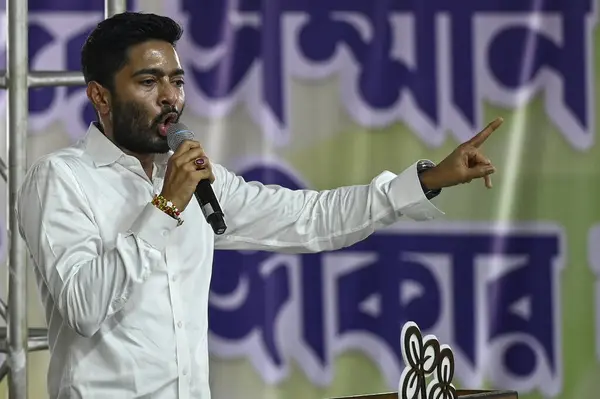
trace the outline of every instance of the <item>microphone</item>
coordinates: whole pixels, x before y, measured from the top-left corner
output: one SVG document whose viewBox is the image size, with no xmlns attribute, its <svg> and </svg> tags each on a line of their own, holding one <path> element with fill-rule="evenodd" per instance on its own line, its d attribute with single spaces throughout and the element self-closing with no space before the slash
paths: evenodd
<svg viewBox="0 0 600 399">
<path fill-rule="evenodd" d="M 224 233 L 227 227 L 224 220 L 224 214 L 215 195 L 210 182 L 208 179 L 203 179 L 198 184 L 195 191 L 195 195 L 206 220 L 211 226 L 215 234 L 220 235 Z M 171 150 L 176 151 L 180 144 L 185 140 L 194 140 L 194 134 L 184 123 L 176 123 L 170 125 L 167 130 L 167 139 L 168 145 Z"/>
</svg>

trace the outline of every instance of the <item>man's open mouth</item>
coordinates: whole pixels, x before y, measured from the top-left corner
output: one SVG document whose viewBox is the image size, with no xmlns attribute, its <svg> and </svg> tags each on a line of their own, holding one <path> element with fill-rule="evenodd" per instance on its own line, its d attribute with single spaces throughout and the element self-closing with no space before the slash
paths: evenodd
<svg viewBox="0 0 600 399">
<path fill-rule="evenodd" d="M 166 115 L 162 118 L 162 122 L 159 125 L 159 131 L 161 135 L 166 136 L 167 130 L 170 125 L 171 124 L 176 122 L 178 118 L 178 114 L 174 112 L 173 112 Z"/>
</svg>

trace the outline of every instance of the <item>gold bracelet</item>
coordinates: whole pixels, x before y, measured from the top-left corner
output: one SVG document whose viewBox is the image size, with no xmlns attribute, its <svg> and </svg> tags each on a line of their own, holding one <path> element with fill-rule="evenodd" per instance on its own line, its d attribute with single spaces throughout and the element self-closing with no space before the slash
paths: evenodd
<svg viewBox="0 0 600 399">
<path fill-rule="evenodd" d="M 180 216 L 181 213 L 175 205 L 170 201 L 165 198 L 161 195 L 155 195 L 152 201 L 152 204 L 165 213 L 177 220 L 178 222 L 177 226 L 183 225 L 183 221 Z"/>
</svg>

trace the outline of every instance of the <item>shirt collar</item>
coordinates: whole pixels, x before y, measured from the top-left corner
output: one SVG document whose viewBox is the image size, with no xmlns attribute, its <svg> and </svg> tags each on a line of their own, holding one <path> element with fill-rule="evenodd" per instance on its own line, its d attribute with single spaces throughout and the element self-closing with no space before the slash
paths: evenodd
<svg viewBox="0 0 600 399">
<path fill-rule="evenodd" d="M 96 167 L 106 166 L 121 160 L 123 158 L 134 158 L 126 154 L 119 148 L 100 131 L 94 122 L 92 122 L 89 127 L 83 142 L 85 151 L 92 159 Z M 171 151 L 165 154 L 155 154 L 155 164 L 163 166 L 166 164 L 173 152 Z"/>
</svg>

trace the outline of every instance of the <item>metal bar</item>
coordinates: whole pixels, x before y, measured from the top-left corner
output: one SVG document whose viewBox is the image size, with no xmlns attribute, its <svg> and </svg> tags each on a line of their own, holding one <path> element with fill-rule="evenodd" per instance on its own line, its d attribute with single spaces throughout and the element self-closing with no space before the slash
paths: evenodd
<svg viewBox="0 0 600 399">
<path fill-rule="evenodd" d="M 47 329 L 45 328 L 29 328 L 29 335 L 30 339 L 34 339 L 46 337 L 47 333 Z M 0 327 L 0 337 L 1 339 L 5 339 L 8 333 L 7 328 L 5 327 Z"/>
<path fill-rule="evenodd" d="M 28 0 L 7 0 L 8 28 L 8 96 L 7 145 L 9 157 L 8 179 L 9 205 L 7 212 L 10 245 L 8 271 L 8 312 L 7 329 L 9 377 L 8 377 L 9 399 L 27 399 L 27 357 L 28 339 L 27 316 L 27 273 L 24 243 L 19 234 L 18 223 L 14 210 L 17 203 L 17 192 L 23 181 L 26 171 L 26 140 L 28 128 Z"/>
<path fill-rule="evenodd" d="M 126 11 L 126 0 L 105 0 L 105 17 L 106 19 L 116 14 L 121 13 Z"/>
<path fill-rule="evenodd" d="M 8 181 L 8 177 L 7 172 L 8 174 L 8 168 L 4 160 L 0 157 L 0 177 L 6 182 Z"/>
<path fill-rule="evenodd" d="M 47 350 L 49 346 L 47 338 L 47 332 L 45 332 L 45 337 L 35 337 L 29 338 L 28 343 L 27 351 L 30 352 L 36 351 Z M 8 349 L 6 346 L 6 341 L 0 341 L 0 353 L 8 353 Z"/>
<path fill-rule="evenodd" d="M 6 322 L 7 318 L 7 307 L 5 303 L 1 298 L 0 300 L 0 318 L 4 319 Z"/>
<path fill-rule="evenodd" d="M 26 142 L 28 130 L 28 87 L 69 86 L 84 85 L 83 77 L 80 72 L 58 71 L 28 71 L 28 0 L 7 0 L 8 30 L 7 46 L 8 50 L 8 69 L 5 74 L 0 75 L 0 89 L 8 89 L 7 147 L 8 151 L 8 168 L 0 157 L 0 174 L 8 183 L 8 205 L 7 214 L 10 246 L 8 262 L 8 291 L 6 339 L 1 343 L 6 346 L 7 358 L 0 367 L 0 381 L 8 372 L 8 399 L 27 399 L 27 351 L 43 350 L 48 348 L 46 334 L 47 329 L 43 329 L 43 336 L 34 329 L 28 329 L 27 320 L 27 274 L 26 253 L 24 243 L 20 236 L 15 211 L 17 200 L 16 195 L 26 173 Z M 105 0 L 105 19 L 126 11 L 126 0 Z M 8 179 L 5 177 L 8 169 Z"/>
<path fill-rule="evenodd" d="M 30 88 L 43 87 L 72 86 L 83 86 L 85 83 L 82 73 L 77 71 L 30 71 L 28 74 L 28 85 Z M 0 71 L 0 89 L 7 87 L 8 80 L 5 71 Z"/>
<path fill-rule="evenodd" d="M 28 340 L 28 352 L 33 352 L 47 350 L 49 349 L 49 345 L 48 341 L 46 337 L 40 337 L 36 338 L 32 338 Z"/>
<path fill-rule="evenodd" d="M 85 85 L 85 81 L 81 72 L 71 71 L 30 71 L 28 78 L 28 85 L 30 88 L 56 86 L 81 86 Z"/>
<path fill-rule="evenodd" d="M 8 360 L 6 358 L 2 363 L 0 367 L 0 380 L 1 380 L 8 374 L 9 370 Z"/>
</svg>

